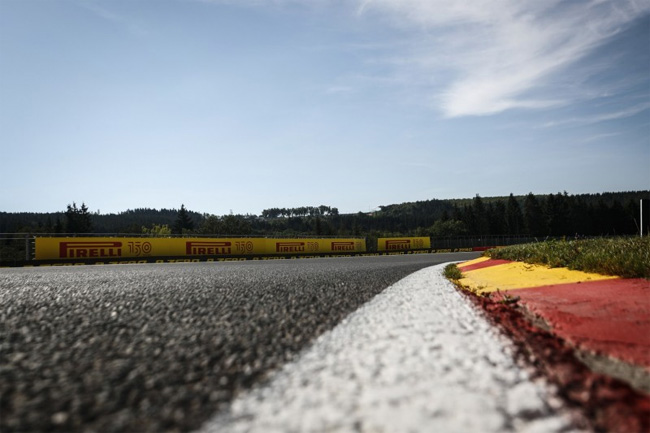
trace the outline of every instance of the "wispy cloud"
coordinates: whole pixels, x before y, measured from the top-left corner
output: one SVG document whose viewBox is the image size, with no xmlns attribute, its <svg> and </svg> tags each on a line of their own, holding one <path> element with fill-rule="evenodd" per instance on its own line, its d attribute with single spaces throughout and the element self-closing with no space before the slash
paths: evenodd
<svg viewBox="0 0 650 433">
<path fill-rule="evenodd" d="M 629 25 L 632 21 L 650 12 L 650 2 L 630 0 L 576 0 L 568 2 L 549 0 L 534 2 L 523 2 L 519 0 L 469 0 L 461 2 L 452 2 L 445 0 L 367 0 L 359 2 L 359 11 L 365 14 L 377 12 L 390 16 L 393 24 L 405 27 L 411 26 L 433 36 L 422 38 L 406 60 L 422 68 L 424 73 L 439 75 L 444 71 L 446 79 L 438 81 L 436 104 L 446 117 L 493 114 L 514 108 L 542 108 L 569 102 L 563 99 L 537 97 L 534 92 L 550 84 L 554 75 L 581 59 Z"/>
<path fill-rule="evenodd" d="M 590 96 L 583 92 L 594 92 L 587 88 L 570 88 L 562 74 L 639 18 L 650 13 L 650 0 L 548 0 L 536 1 L 508 0 L 280 0 L 192 0 L 209 3 L 256 7 L 300 7 L 322 10 L 329 7 L 348 11 L 361 19 L 379 20 L 401 30 L 398 47 L 377 47 L 373 60 L 391 65 L 394 72 L 394 82 L 407 83 L 418 90 L 421 99 L 434 107 L 446 118 L 490 115 L 517 108 L 536 109 L 565 105 Z M 601 71 L 616 60 L 612 60 L 598 65 Z M 428 89 L 428 95 L 422 95 L 421 89 Z M 581 76 L 576 81 L 584 81 L 587 77 Z M 590 71 L 582 68 L 578 74 Z"/>
<path fill-rule="evenodd" d="M 124 27 L 134 34 L 143 35 L 148 32 L 139 24 L 130 18 L 114 12 L 101 5 L 97 2 L 90 0 L 85 0 L 83 1 L 77 1 L 76 4 L 90 12 L 96 16 L 117 25 Z"/>
<path fill-rule="evenodd" d="M 623 109 L 596 114 L 589 116 L 573 117 L 545 123 L 542 127 L 554 127 L 575 124 L 583 125 L 615 120 L 631 117 L 645 111 L 650 109 L 650 102 L 645 102 Z"/>
<path fill-rule="evenodd" d="M 616 132 L 612 133 L 609 133 L 599 134 L 591 136 L 587 136 L 580 141 L 584 144 L 594 142 L 596 141 L 607 140 L 613 137 L 621 136 L 624 134 L 621 132 Z"/>
</svg>

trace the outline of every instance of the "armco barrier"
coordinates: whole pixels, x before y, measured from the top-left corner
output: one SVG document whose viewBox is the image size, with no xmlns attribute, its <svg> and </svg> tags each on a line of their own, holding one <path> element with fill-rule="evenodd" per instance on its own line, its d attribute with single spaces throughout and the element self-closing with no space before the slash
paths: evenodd
<svg viewBox="0 0 650 433">
<path fill-rule="evenodd" d="M 281 238 L 128 238 L 98 237 L 67 237 L 63 238 L 35 238 L 35 260 L 112 260 L 125 258 L 142 259 L 154 257 L 240 257 L 270 255 L 306 255 L 356 253 L 366 252 L 365 240 L 357 238 L 333 238 L 328 239 L 314 238 L 297 238 L 293 239 Z"/>
<path fill-rule="evenodd" d="M 414 250 L 431 249 L 431 241 L 429 237 L 397 237 L 395 238 L 378 238 L 377 243 L 377 250 L 381 252 L 386 251 L 403 251 Z"/>
</svg>

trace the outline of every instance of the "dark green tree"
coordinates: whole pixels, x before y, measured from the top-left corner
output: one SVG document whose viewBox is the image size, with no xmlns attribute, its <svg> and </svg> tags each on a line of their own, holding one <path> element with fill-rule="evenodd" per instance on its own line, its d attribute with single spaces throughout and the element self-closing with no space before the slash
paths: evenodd
<svg viewBox="0 0 650 433">
<path fill-rule="evenodd" d="M 477 233 L 477 227 L 475 214 L 473 206 L 465 204 L 463 205 L 461 213 L 462 217 L 462 221 L 468 229 L 468 234 L 473 235 Z"/>
<path fill-rule="evenodd" d="M 542 208 L 539 202 L 532 192 L 526 196 L 524 203 L 524 224 L 527 234 L 535 236 L 546 234 L 546 227 L 544 223 L 544 216 L 542 212 Z"/>
<path fill-rule="evenodd" d="M 615 201 L 612 205 L 610 209 L 610 213 L 613 221 L 613 229 L 615 235 L 620 235 L 628 232 L 627 216 L 624 208 L 620 201 Z"/>
<path fill-rule="evenodd" d="M 474 198 L 472 204 L 473 212 L 475 220 L 475 234 L 480 235 L 490 235 L 490 227 L 488 215 L 486 208 L 483 202 L 481 197 L 477 194 Z"/>
<path fill-rule="evenodd" d="M 56 222 L 54 226 L 54 233 L 59 234 L 64 232 L 64 226 L 62 222 L 61 221 L 60 217 L 57 216 Z"/>
<path fill-rule="evenodd" d="M 171 231 L 175 234 L 183 234 L 184 231 L 190 231 L 194 229 L 194 223 L 191 218 L 184 205 L 183 204 L 178 212 L 176 220 Z"/>
<path fill-rule="evenodd" d="M 626 215 L 626 220 L 628 221 L 627 232 L 629 234 L 638 234 L 640 231 L 639 223 L 640 215 L 640 204 L 635 200 L 629 199 L 625 207 Z M 648 219 L 645 216 L 644 219 Z"/>
<path fill-rule="evenodd" d="M 489 220 L 490 234 L 495 235 L 506 234 L 507 230 L 506 217 L 506 205 L 503 200 L 499 200 L 494 203 L 490 203 L 487 208 L 488 220 Z"/>
<path fill-rule="evenodd" d="M 323 216 L 331 212 L 331 207 L 324 205 L 320 205 L 318 209 L 319 209 L 319 214 Z"/>
<path fill-rule="evenodd" d="M 583 198 L 573 196 L 569 210 L 569 216 L 570 226 L 575 236 L 576 235 L 589 235 L 593 233 L 593 222 L 590 217 L 593 213 L 593 211 Z"/>
<path fill-rule="evenodd" d="M 74 201 L 72 205 L 68 204 L 65 214 L 66 222 L 66 233 L 91 233 L 93 230 L 91 215 L 87 207 L 84 202 L 79 209 Z"/>
<path fill-rule="evenodd" d="M 314 230 L 316 235 L 318 236 L 322 235 L 322 226 L 321 219 L 320 217 L 316 217 L 315 220 L 315 226 Z"/>
<path fill-rule="evenodd" d="M 223 234 L 230 235 L 246 235 L 251 233 L 252 229 L 251 225 L 243 216 L 230 214 L 225 216 L 221 218 L 221 229 Z"/>
<path fill-rule="evenodd" d="M 551 194 L 548 195 L 543 208 L 544 213 L 548 230 L 547 234 L 554 236 L 559 236 L 573 234 L 569 222 L 569 206 L 567 194 L 558 193 L 557 195 Z"/>
<path fill-rule="evenodd" d="M 463 219 L 463 214 L 462 210 L 458 205 L 454 203 L 453 205 L 453 209 L 451 219 L 453 220 L 462 221 Z"/>
<path fill-rule="evenodd" d="M 429 230 L 429 235 L 435 238 L 451 237 L 465 235 L 467 231 L 463 222 L 458 220 L 441 220 L 437 220 Z"/>
<path fill-rule="evenodd" d="M 508 234 L 512 234 L 517 235 L 522 233 L 524 228 L 524 221 L 522 212 L 518 202 L 514 197 L 515 196 L 511 193 L 508 199 L 506 206 L 506 223 Z"/>
<path fill-rule="evenodd" d="M 220 218 L 215 215 L 205 215 L 198 229 L 199 233 L 204 234 L 211 234 L 215 235 L 218 234 L 223 233 L 223 225 Z"/>
</svg>

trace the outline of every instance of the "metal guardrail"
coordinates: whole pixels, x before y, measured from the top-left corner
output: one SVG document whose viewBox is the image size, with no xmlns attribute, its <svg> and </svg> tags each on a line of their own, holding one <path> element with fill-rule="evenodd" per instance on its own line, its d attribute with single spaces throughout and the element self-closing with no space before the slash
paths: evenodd
<svg viewBox="0 0 650 433">
<path fill-rule="evenodd" d="M 0 261 L 11 260 L 20 260 L 31 261 L 34 257 L 34 235 L 27 233 L 0 233 Z"/>
</svg>

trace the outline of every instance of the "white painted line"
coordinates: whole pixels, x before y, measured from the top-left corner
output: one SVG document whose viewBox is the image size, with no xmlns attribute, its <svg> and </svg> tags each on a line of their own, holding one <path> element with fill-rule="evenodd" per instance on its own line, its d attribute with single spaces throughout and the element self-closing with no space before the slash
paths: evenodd
<svg viewBox="0 0 650 433">
<path fill-rule="evenodd" d="M 271 378 L 268 383 L 236 398 L 229 408 L 204 425 L 200 433 L 233 432 L 430 432 L 562 432 L 571 430 L 571 418 L 552 409 L 550 393 L 543 383 L 530 382 L 528 374 L 514 363 L 508 343 L 442 275 L 442 264 L 412 274 L 390 287 L 319 338 L 293 362 L 286 365 Z"/>
</svg>

